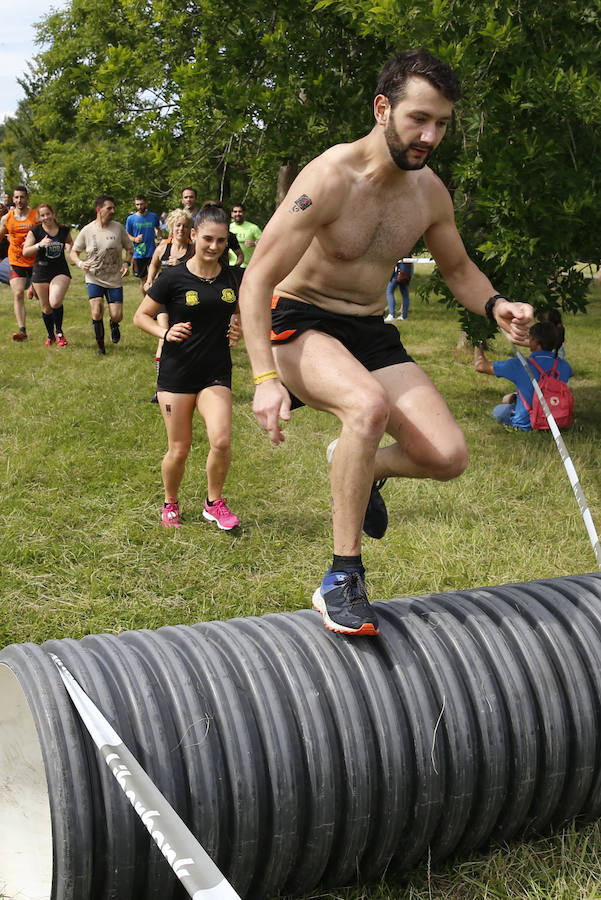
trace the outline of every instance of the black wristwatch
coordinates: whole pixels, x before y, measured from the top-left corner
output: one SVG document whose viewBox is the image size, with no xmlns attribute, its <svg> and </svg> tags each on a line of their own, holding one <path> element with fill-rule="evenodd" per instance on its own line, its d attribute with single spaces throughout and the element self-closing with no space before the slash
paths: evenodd
<svg viewBox="0 0 601 900">
<path fill-rule="evenodd" d="M 511 302 L 509 298 L 504 295 L 498 293 L 490 297 L 487 301 L 485 305 L 485 314 L 493 324 L 497 324 L 494 315 L 494 307 L 496 303 L 499 299 L 503 299 Z"/>
</svg>

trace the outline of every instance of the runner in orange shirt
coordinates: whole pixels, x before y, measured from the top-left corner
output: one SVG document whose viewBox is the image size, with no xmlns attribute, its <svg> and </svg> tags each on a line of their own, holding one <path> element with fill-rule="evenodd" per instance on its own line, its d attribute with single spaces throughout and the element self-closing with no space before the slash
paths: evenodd
<svg viewBox="0 0 601 900">
<path fill-rule="evenodd" d="M 13 293 L 14 311 L 18 329 L 12 336 L 15 341 L 27 341 L 25 304 L 24 299 L 25 291 L 29 286 L 33 269 L 34 258 L 27 259 L 22 254 L 22 248 L 29 231 L 36 225 L 36 214 L 29 204 L 29 195 L 25 186 L 19 185 L 14 189 L 13 196 L 14 209 L 9 210 L 0 220 L 0 240 L 8 233 L 9 245 L 8 257 L 10 265 L 10 285 Z"/>
</svg>

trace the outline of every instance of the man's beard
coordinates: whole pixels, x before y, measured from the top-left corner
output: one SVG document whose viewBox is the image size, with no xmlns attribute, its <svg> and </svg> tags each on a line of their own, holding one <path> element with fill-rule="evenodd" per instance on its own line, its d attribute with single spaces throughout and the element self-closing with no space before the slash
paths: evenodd
<svg viewBox="0 0 601 900">
<path fill-rule="evenodd" d="M 385 138 L 389 152 L 393 161 L 398 168 L 404 171 L 409 171 L 422 169 L 426 164 L 433 149 L 432 147 L 415 144 L 416 147 L 427 151 L 425 156 L 422 159 L 415 162 L 410 162 L 406 153 L 412 145 L 403 146 L 391 118 L 390 118 L 385 129 Z"/>
</svg>

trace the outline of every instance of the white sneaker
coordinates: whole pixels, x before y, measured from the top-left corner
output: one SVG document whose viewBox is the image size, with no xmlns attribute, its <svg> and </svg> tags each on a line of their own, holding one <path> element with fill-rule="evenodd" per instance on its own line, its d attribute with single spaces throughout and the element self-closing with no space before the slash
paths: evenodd
<svg viewBox="0 0 601 900">
<path fill-rule="evenodd" d="M 395 317 L 389 313 L 384 319 L 385 322 L 391 322 L 395 321 Z"/>
</svg>

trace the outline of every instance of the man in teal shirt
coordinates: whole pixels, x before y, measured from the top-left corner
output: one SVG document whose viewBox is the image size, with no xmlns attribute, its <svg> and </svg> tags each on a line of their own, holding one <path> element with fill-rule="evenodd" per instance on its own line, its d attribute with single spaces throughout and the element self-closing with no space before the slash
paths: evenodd
<svg viewBox="0 0 601 900">
<path fill-rule="evenodd" d="M 245 220 L 246 212 L 244 204 L 238 203 L 233 206 L 232 211 L 232 221 L 230 225 L 230 229 L 237 237 L 241 247 L 244 259 L 240 266 L 245 268 L 249 263 L 257 243 L 263 231 L 255 224 Z"/>
<path fill-rule="evenodd" d="M 157 214 L 148 210 L 147 201 L 145 195 L 137 195 L 134 200 L 136 212 L 127 217 L 125 228 L 134 245 L 133 262 L 133 273 L 140 281 L 142 291 L 144 295 L 144 284 L 147 279 L 148 268 L 154 252 L 157 240 L 160 236 L 159 220 Z"/>
</svg>

